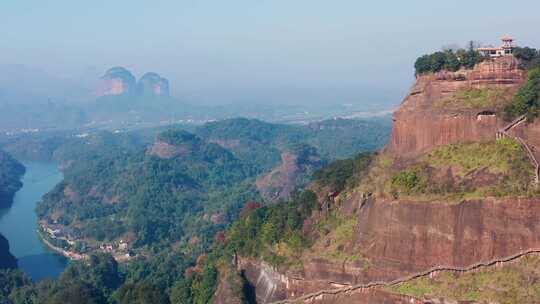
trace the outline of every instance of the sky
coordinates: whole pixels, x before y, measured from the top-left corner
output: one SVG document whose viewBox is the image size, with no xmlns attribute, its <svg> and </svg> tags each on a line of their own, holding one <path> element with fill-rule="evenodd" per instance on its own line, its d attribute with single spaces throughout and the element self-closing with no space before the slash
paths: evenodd
<svg viewBox="0 0 540 304">
<path fill-rule="evenodd" d="M 139 78 L 144 72 L 154 71 L 169 79 L 175 96 L 203 94 L 210 101 L 242 99 L 253 92 L 259 92 L 263 95 L 281 92 L 296 92 L 295 98 L 302 99 L 302 92 L 312 91 L 304 99 L 313 99 L 313 92 L 328 90 L 339 93 L 340 98 L 374 98 L 380 96 L 398 101 L 412 84 L 414 60 L 420 55 L 437 50 L 446 45 L 464 45 L 471 39 L 486 44 L 498 44 L 501 35 L 512 34 L 519 44 L 540 47 L 540 36 L 537 31 L 540 1 L 526 0 L 502 1 L 466 0 L 429 1 L 419 0 L 398 1 L 326 0 L 235 0 L 219 1 L 193 0 L 155 1 L 121 0 L 2 0 L 0 4 L 0 64 L 22 64 L 42 69 L 51 74 L 75 80 L 96 77 L 112 66 L 125 66 Z"/>
</svg>

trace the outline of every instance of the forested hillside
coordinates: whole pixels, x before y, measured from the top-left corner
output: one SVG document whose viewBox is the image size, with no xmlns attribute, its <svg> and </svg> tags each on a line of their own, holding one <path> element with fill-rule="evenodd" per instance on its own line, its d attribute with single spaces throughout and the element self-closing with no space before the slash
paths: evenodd
<svg viewBox="0 0 540 304">
<path fill-rule="evenodd" d="M 17 267 L 17 261 L 15 257 L 11 254 L 9 249 L 10 249 L 8 241 L 1 233 L 0 235 L 0 271 L 4 269 L 12 269 Z"/>
<path fill-rule="evenodd" d="M 24 173 L 25 169 L 23 165 L 16 160 L 9 154 L 1 150 L 0 151 L 0 208 L 5 208 L 11 206 L 15 193 L 23 186 L 20 180 Z"/>
<path fill-rule="evenodd" d="M 180 125 L 165 131 L 154 129 L 122 133 L 100 132 L 78 135 L 56 132 L 41 136 L 34 134 L 2 139 L 3 146 L 22 157 L 60 162 L 65 179 L 46 195 L 37 207 L 42 237 L 52 245 L 78 257 L 90 258 L 90 262 L 76 262 L 68 268 L 59 280 L 33 284 L 18 271 L 5 272 L 2 279 L 11 286 L 3 294 L 14 303 L 32 296 L 35 303 L 61 303 L 71 296 L 78 297 L 82 303 L 134 303 L 135 299 L 146 298 L 148 303 L 205 303 L 213 296 L 219 273 L 228 270 L 222 262 L 225 256 L 215 251 L 210 255 L 205 255 L 213 246 L 220 248 L 225 240 L 225 232 L 235 219 L 271 202 L 273 198 L 265 198 L 261 180 L 283 188 L 292 202 L 314 206 L 310 194 L 295 194 L 293 189 L 306 185 L 315 171 L 331 160 L 379 148 L 389 136 L 390 124 L 384 120 L 332 120 L 306 125 L 283 125 L 245 119 L 233 119 L 206 124 L 189 133 Z M 269 209 L 291 214 L 291 229 L 298 229 L 301 218 L 306 216 L 307 209 L 296 215 L 294 209 L 281 208 L 287 204 L 282 202 Z M 287 233 L 290 242 L 297 242 L 298 235 Z M 289 230 L 279 229 L 271 233 L 278 234 Z M 288 182 L 283 185 L 274 183 L 284 179 Z"/>
<path fill-rule="evenodd" d="M 268 169 L 280 161 L 280 152 L 291 146 L 299 144 L 307 144 L 316 148 L 319 155 L 327 160 L 346 158 L 364 151 L 374 151 L 382 147 L 386 142 L 390 134 L 391 126 L 390 119 L 355 120 L 341 119 L 326 120 L 305 125 L 291 125 L 267 123 L 258 120 L 240 118 L 220 121 L 206 124 L 195 131 L 201 137 L 219 144 L 230 149 L 240 158 L 253 162 L 263 169 Z"/>
</svg>

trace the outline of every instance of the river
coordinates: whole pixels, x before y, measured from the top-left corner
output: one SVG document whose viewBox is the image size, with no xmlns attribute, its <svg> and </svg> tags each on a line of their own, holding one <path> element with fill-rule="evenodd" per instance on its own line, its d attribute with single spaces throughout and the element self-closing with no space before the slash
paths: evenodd
<svg viewBox="0 0 540 304">
<path fill-rule="evenodd" d="M 50 163 L 28 162 L 24 162 L 26 169 L 26 173 L 22 179 L 23 187 L 16 193 L 12 207 L 8 209 L 0 209 L 0 233 L 4 235 L 9 241 L 11 253 L 18 259 L 19 268 L 25 272 L 36 282 L 48 277 L 55 278 L 66 268 L 67 260 L 63 257 L 56 254 L 51 251 L 41 242 L 37 233 L 37 216 L 35 212 L 35 206 L 44 194 L 53 189 L 55 185 L 61 181 L 63 177 L 55 164 Z"/>
</svg>

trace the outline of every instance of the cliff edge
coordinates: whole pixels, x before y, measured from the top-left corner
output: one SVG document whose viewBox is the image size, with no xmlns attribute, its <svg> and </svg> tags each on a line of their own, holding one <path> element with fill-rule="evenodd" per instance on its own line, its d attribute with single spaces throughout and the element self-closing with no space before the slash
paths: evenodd
<svg viewBox="0 0 540 304">
<path fill-rule="evenodd" d="M 373 158 L 367 172 L 352 186 L 340 193 L 319 193 L 320 206 L 304 223 L 304 233 L 313 241 L 293 266 L 271 265 L 258 259 L 240 257 L 238 266 L 253 287 L 259 303 L 283 303 L 296 301 L 300 303 L 433 303 L 432 299 L 401 294 L 387 288 L 444 270 L 465 272 L 481 266 L 512 261 L 540 249 L 540 198 L 534 179 L 535 168 L 529 152 L 536 154 L 540 129 L 537 122 L 510 123 L 503 115 L 503 110 L 526 81 L 526 71 L 519 69 L 519 63 L 512 55 L 484 61 L 471 70 L 445 71 L 418 76 L 415 84 L 395 114 L 391 141 L 381 153 Z M 507 129 L 504 138 L 498 136 L 501 129 Z"/>
</svg>

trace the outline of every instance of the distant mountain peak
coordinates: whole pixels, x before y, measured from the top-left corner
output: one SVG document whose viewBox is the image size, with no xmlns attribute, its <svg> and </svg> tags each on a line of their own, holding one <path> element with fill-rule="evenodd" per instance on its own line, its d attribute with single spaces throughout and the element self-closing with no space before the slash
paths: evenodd
<svg viewBox="0 0 540 304">
<path fill-rule="evenodd" d="M 170 96 L 169 81 L 158 74 L 154 72 L 150 72 L 146 73 L 137 81 L 135 77 L 130 71 L 123 67 L 118 66 L 109 69 L 101 78 L 96 91 L 98 97 L 114 95 L 134 94 L 140 96 Z"/>
<path fill-rule="evenodd" d="M 96 91 L 96 94 L 98 97 L 112 95 L 120 95 L 132 93 L 134 92 L 136 85 L 136 80 L 132 73 L 128 70 L 122 67 L 113 67 L 106 72 L 101 78 Z"/>
</svg>

